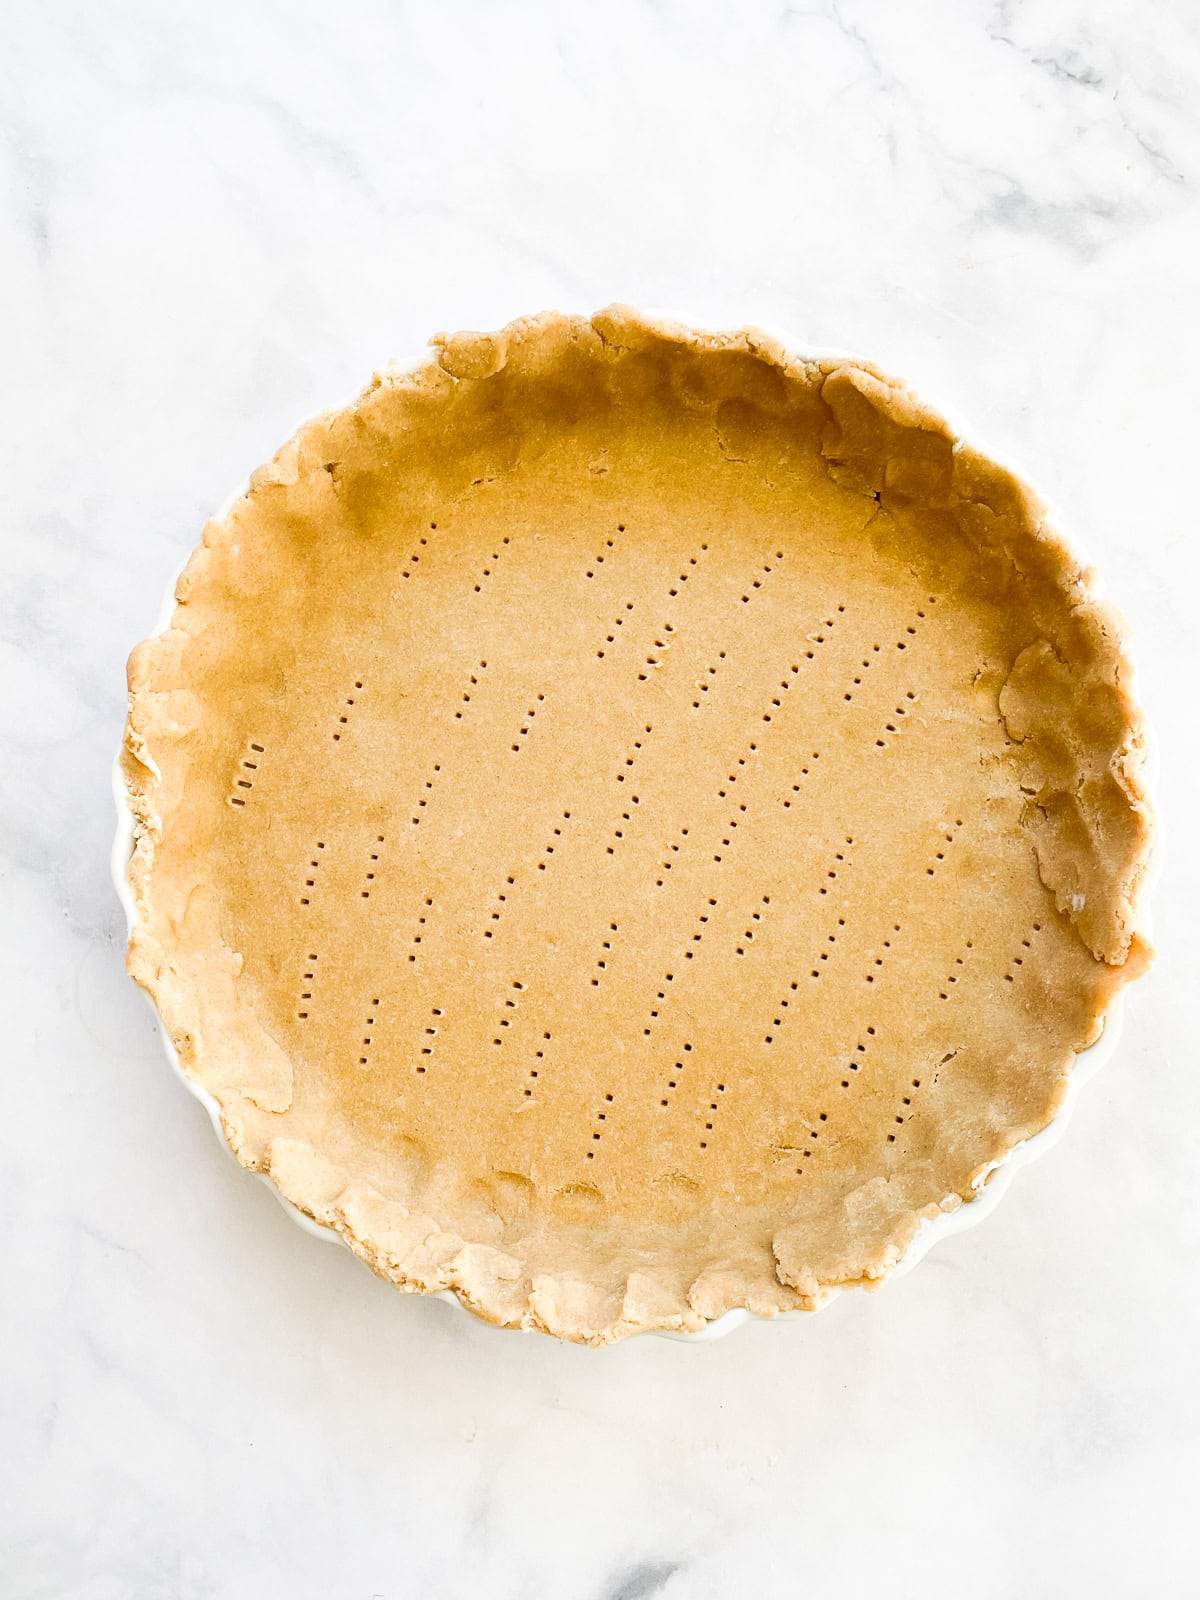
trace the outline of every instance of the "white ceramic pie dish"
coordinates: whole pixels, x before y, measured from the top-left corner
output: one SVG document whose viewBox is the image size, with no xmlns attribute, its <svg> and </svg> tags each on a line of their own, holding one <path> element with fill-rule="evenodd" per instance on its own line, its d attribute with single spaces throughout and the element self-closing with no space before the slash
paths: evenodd
<svg viewBox="0 0 1200 1600">
<path fill-rule="evenodd" d="M 1083 1085 L 1112 1057 L 1118 1045 L 1123 1015 L 1123 994 L 1109 1008 L 1101 1036 L 1094 1045 L 1077 1054 L 1064 1100 L 1053 1121 L 1037 1135 L 1019 1143 L 1003 1158 L 988 1165 L 974 1180 L 975 1199 L 963 1204 L 948 1196 L 949 1209 L 924 1222 L 888 1276 L 905 1274 L 945 1238 L 969 1228 L 992 1213 L 1020 1168 L 1035 1160 L 1061 1137 Z M 138 912 L 127 882 L 127 870 L 134 846 L 135 826 L 118 755 L 112 775 L 117 824 L 111 859 L 112 879 L 125 914 L 127 936 L 133 935 Z M 159 1031 L 168 1060 L 179 1079 L 206 1110 L 222 1148 L 236 1161 L 224 1136 L 218 1101 L 184 1071 L 172 1041 L 158 1020 Z M 659 1337 L 703 1343 L 722 1336 L 755 1317 L 748 1309 L 733 1309 L 695 1332 L 657 1331 Z M 864 359 L 842 350 L 817 348 L 769 326 L 754 324 L 798 357 L 809 360 L 860 361 Z M 294 1220 L 313 1237 L 343 1245 L 341 1234 L 314 1219 L 289 1202 L 266 1174 L 255 1173 Z M 959 447 L 968 444 L 1028 483 L 1028 478 L 952 417 L 947 417 Z M 1139 906 L 1142 928 L 1149 933 L 1149 897 L 1161 866 L 1162 841 L 1158 833 Z M 653 310 L 650 317 L 705 333 L 728 331 L 708 328 L 701 321 Z M 1147 731 L 1146 787 L 1152 801 L 1157 764 L 1155 744 Z M 170 624 L 175 605 L 175 583 L 171 585 L 153 631 L 162 633 Z M 410 363 L 391 364 L 387 371 L 400 374 L 429 359 L 424 351 Z M 434 1297 L 466 1310 L 452 1290 L 443 1290 Z M 223 516 L 245 491 L 239 487 L 216 515 Z M 812 1314 L 793 1311 L 782 1315 L 792 1319 Z M 1079 545 L 1072 539 L 1069 546 L 1079 558 Z M 1062 533 L 1057 516 L 1052 517 L 1057 532 Z"/>
</svg>

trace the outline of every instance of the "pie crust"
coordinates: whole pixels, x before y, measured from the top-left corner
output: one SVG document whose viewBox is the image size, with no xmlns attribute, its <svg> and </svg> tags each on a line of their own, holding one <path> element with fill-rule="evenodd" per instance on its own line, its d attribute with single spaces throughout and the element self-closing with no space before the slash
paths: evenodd
<svg viewBox="0 0 1200 1600">
<path fill-rule="evenodd" d="M 234 1153 L 402 1289 L 453 1292 L 485 1320 L 598 1344 L 648 1329 L 697 1329 L 736 1306 L 766 1315 L 819 1305 L 835 1287 L 881 1280 L 927 1219 L 970 1199 L 986 1170 L 1055 1117 L 1077 1052 L 1095 1041 L 1114 995 L 1149 959 L 1137 912 L 1152 827 L 1123 631 L 1024 483 L 966 443 L 903 385 L 864 363 L 801 359 L 762 332 L 701 333 L 615 307 L 592 318 L 533 316 L 492 335 L 438 337 L 426 365 L 378 377 L 352 406 L 307 423 L 204 536 L 179 582 L 171 627 L 133 651 L 123 768 L 135 824 L 129 971 L 152 995 L 187 1073 L 216 1099 Z"/>
</svg>

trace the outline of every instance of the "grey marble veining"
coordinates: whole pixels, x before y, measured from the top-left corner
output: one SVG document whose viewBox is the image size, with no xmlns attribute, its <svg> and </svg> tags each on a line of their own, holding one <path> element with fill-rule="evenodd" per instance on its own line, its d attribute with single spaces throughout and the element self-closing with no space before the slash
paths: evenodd
<svg viewBox="0 0 1200 1600">
<path fill-rule="evenodd" d="M 0 1595 L 18 1600 L 312 1600 L 495 1595 L 540 1600 L 673 1600 L 769 1592 L 910 1596 L 1193 1594 L 1192 1509 L 1200 1457 L 1196 1010 L 1198 557 L 1191 484 L 1200 357 L 1200 14 L 1190 0 L 915 0 L 746 5 L 621 0 L 604 7 L 466 5 L 75 4 L 58 0 L 9 12 L 0 64 L 0 528 L 0 892 L 4 1110 L 1 1119 Z M 109 769 L 124 715 L 123 664 L 210 513 L 307 413 L 337 401 L 437 328 L 486 327 L 549 305 L 589 310 L 614 299 L 790 328 L 810 342 L 862 350 L 965 418 L 1054 498 L 1135 629 L 1140 690 L 1157 728 L 1167 857 L 1154 911 L 1159 966 L 1131 997 L 1117 1059 L 1086 1089 L 1064 1142 L 1019 1179 L 995 1215 L 876 1296 L 846 1297 L 821 1316 L 695 1348 L 647 1339 L 601 1354 L 491 1331 L 440 1304 L 397 1297 L 343 1253 L 318 1247 L 228 1160 L 164 1064 L 149 1011 L 123 975 L 119 913 L 108 881 Z"/>
</svg>

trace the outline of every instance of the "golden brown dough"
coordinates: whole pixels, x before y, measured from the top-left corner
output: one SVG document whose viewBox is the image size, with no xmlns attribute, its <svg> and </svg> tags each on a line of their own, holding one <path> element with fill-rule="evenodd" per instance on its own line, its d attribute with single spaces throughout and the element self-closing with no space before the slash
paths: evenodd
<svg viewBox="0 0 1200 1600">
<path fill-rule="evenodd" d="M 1115 993 L 1147 960 L 1136 912 L 1151 830 L 1122 633 L 1022 482 L 967 446 L 902 385 L 865 366 L 799 360 L 762 333 L 699 334 L 615 308 L 590 319 L 541 315 L 494 334 L 445 336 L 419 371 L 378 378 L 353 406 L 307 424 L 204 537 L 179 583 L 172 627 L 133 652 L 124 768 L 138 827 L 129 878 L 139 912 L 128 965 L 155 999 L 187 1071 L 216 1097 L 235 1153 L 402 1288 L 450 1289 L 487 1320 L 600 1343 L 646 1328 L 695 1328 L 737 1305 L 765 1314 L 818 1305 L 833 1286 L 880 1279 L 926 1217 L 970 1199 L 982 1170 L 1054 1117 L 1076 1052 L 1094 1041 Z"/>
</svg>

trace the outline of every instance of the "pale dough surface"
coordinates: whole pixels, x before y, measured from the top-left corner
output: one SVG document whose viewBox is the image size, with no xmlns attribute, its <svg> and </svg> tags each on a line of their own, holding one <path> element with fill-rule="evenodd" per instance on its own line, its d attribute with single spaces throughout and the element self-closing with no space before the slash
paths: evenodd
<svg viewBox="0 0 1200 1600">
<path fill-rule="evenodd" d="M 598 1343 L 651 1327 L 694 1327 L 736 1305 L 767 1313 L 817 1305 L 832 1286 L 883 1277 L 925 1216 L 969 1198 L 980 1171 L 1055 1115 L 1076 1052 L 1094 1040 L 1113 996 L 1147 961 L 1136 913 L 1151 831 L 1121 632 L 1023 484 L 966 446 L 903 386 L 864 366 L 800 362 L 762 334 L 699 335 L 616 308 L 589 320 L 547 314 L 494 334 L 447 337 L 418 372 L 381 378 L 351 407 L 306 426 L 204 538 L 180 582 L 172 628 L 134 651 L 125 768 L 139 829 L 129 876 L 139 910 L 129 967 L 153 995 L 187 1070 L 219 1100 L 233 1150 L 403 1288 L 452 1289 L 485 1318 Z"/>
</svg>

